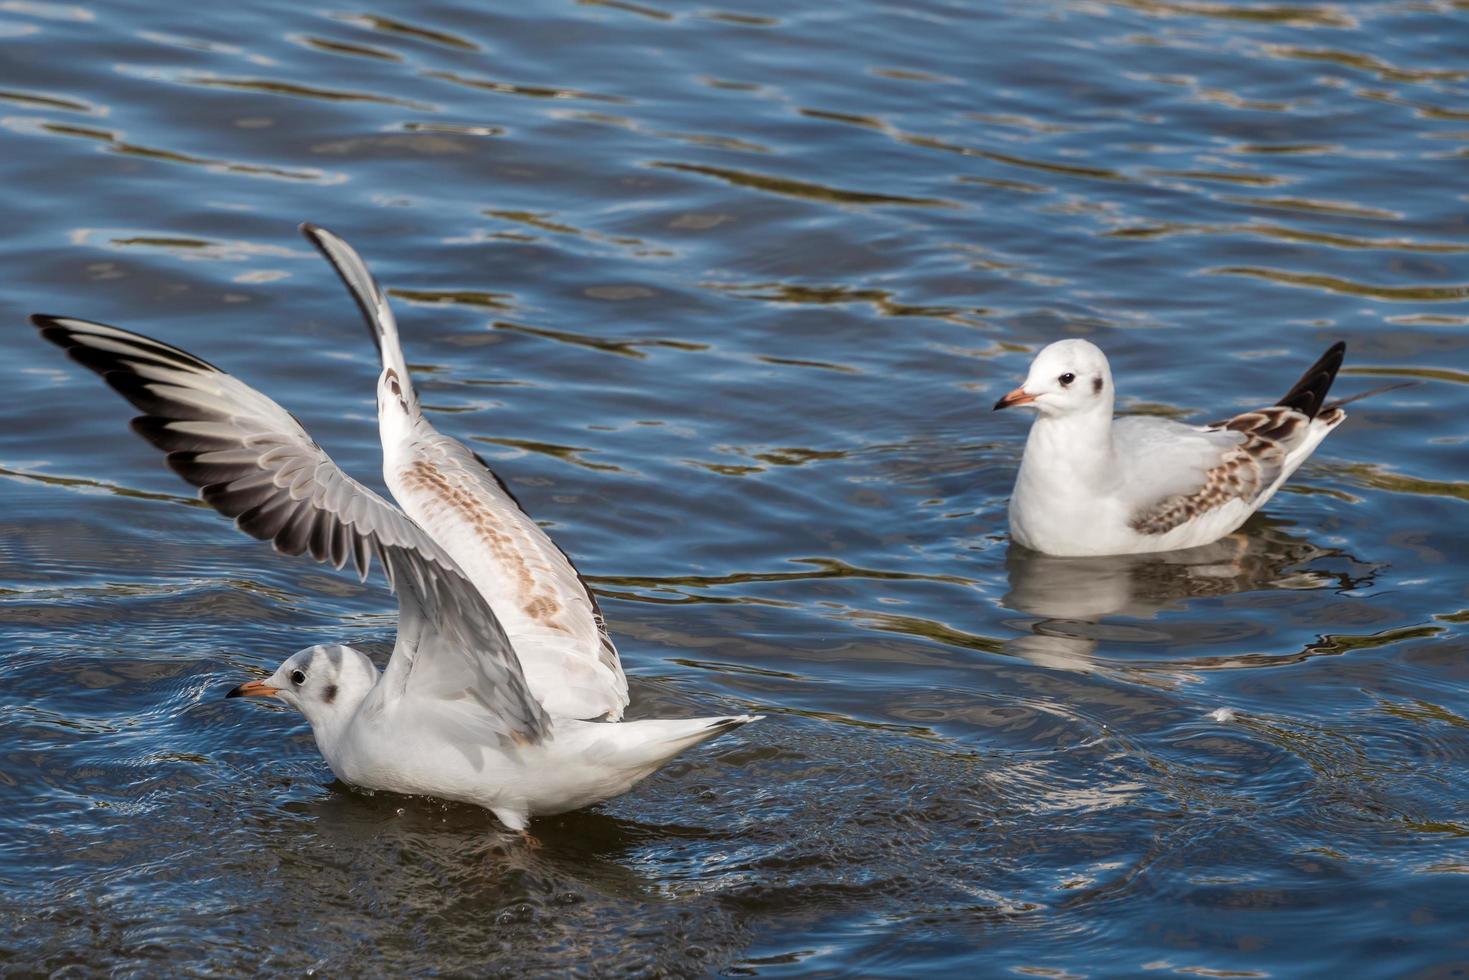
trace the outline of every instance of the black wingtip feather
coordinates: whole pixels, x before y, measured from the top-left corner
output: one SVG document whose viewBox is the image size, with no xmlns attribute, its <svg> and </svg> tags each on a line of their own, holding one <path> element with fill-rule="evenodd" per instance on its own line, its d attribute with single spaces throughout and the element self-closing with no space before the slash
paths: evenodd
<svg viewBox="0 0 1469 980">
<path fill-rule="evenodd" d="M 187 482 L 198 488 L 220 485 L 228 485 L 259 472 L 257 466 L 236 462 L 220 463 L 204 462 L 200 460 L 200 454 L 192 451 L 174 451 L 167 454 L 165 463 L 177 474 Z"/>
<path fill-rule="evenodd" d="M 56 335 L 70 335 L 69 329 L 61 325 L 60 321 L 68 318 L 50 314 L 32 313 L 28 319 L 31 324 L 41 330 L 43 337 L 60 346 L 66 346 L 61 340 L 56 339 Z"/>
<path fill-rule="evenodd" d="M 1305 372 L 1297 383 L 1276 404 L 1301 412 L 1309 418 L 1316 418 L 1343 362 L 1346 346 L 1344 342 L 1339 341 L 1334 344 Z"/>
<path fill-rule="evenodd" d="M 40 330 L 43 339 L 67 350 L 72 358 L 100 374 L 102 370 L 97 364 L 117 366 L 120 358 L 127 357 L 132 360 L 148 360 L 163 366 L 219 373 L 220 369 L 201 358 L 173 346 L 104 323 L 48 314 L 30 314 L 29 321 Z M 111 343 L 123 344 L 132 349 L 128 354 L 93 347 L 87 342 L 88 332 L 69 325 L 71 323 L 116 331 L 118 335 L 108 335 L 105 339 Z M 94 358 L 95 362 L 83 358 Z"/>
<path fill-rule="evenodd" d="M 230 440 L 196 433 L 180 431 L 172 426 L 182 420 L 155 415 L 141 415 L 131 420 L 130 425 L 133 431 L 154 446 L 166 452 L 187 452 L 196 453 L 230 449 L 234 444 Z"/>
<path fill-rule="evenodd" d="M 145 415 L 168 418 L 177 418 L 176 411 L 170 401 L 159 396 L 151 390 L 140 376 L 127 370 L 102 370 L 76 358 L 79 362 L 97 372 L 110 387 Z M 77 351 L 68 352 L 75 358 Z"/>
<path fill-rule="evenodd" d="M 227 517 L 236 518 L 261 506 L 273 497 L 271 487 L 258 485 L 243 487 L 236 487 L 229 483 L 213 483 L 200 487 L 200 498 L 217 511 Z"/>
</svg>

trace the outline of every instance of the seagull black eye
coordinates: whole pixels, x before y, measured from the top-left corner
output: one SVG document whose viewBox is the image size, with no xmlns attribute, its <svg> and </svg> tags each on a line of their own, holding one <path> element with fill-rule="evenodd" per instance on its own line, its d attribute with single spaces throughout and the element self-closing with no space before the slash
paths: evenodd
<svg viewBox="0 0 1469 980">
<path fill-rule="evenodd" d="M 1069 385 L 1074 382 L 1075 378 L 1074 373 L 1068 372 L 1059 376 L 1059 380 L 1063 387 Z"/>
<path fill-rule="evenodd" d="M 290 679 L 293 684 L 297 686 L 303 685 L 306 679 L 306 675 L 304 671 L 298 669 L 291 672 Z"/>
</svg>

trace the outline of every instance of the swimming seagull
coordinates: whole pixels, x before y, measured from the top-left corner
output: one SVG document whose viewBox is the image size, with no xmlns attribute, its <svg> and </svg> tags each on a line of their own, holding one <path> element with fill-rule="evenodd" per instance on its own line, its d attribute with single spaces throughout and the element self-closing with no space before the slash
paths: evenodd
<svg viewBox="0 0 1469 980">
<path fill-rule="evenodd" d="M 241 683 L 227 695 L 276 697 L 303 712 L 334 775 L 359 787 L 459 800 L 486 807 L 509 828 L 523 832 L 532 817 L 574 810 L 623 793 L 682 751 L 760 716 L 609 722 L 583 720 L 574 714 L 600 708 L 615 718 L 626 701 L 625 681 L 589 594 L 566 560 L 469 451 L 433 431 L 420 414 L 382 294 L 350 247 L 323 229 L 306 230 L 333 260 L 380 331 L 384 362 L 377 393 L 388 482 L 404 511 L 344 474 L 289 413 L 266 396 L 199 358 L 157 340 L 104 324 L 43 314 L 31 317 L 43 336 L 95 372 L 143 413 L 132 428 L 167 454 L 168 464 L 243 531 L 292 556 L 306 553 L 339 569 L 351 562 L 364 581 L 375 556 L 399 601 L 399 626 L 393 651 L 382 673 L 364 653 L 343 645 L 315 645 L 292 654 L 269 678 Z M 518 646 L 502 624 L 501 608 L 521 632 Z M 596 626 L 595 647 L 587 645 L 589 621 Z"/>
<path fill-rule="evenodd" d="M 1114 387 L 1107 358 L 1097 346 L 1081 338 L 1052 342 L 1035 357 L 1025 383 L 996 401 L 995 410 L 1021 405 L 1036 410 L 1009 507 L 1011 538 L 1030 549 L 1058 556 L 1085 556 L 1163 551 L 1205 545 L 1233 531 L 1264 504 L 1346 416 L 1341 406 L 1383 388 L 1325 405 L 1324 400 L 1344 359 L 1345 343 L 1335 343 L 1276 404 L 1205 426 L 1192 426 L 1148 415 L 1113 419 Z"/>
</svg>

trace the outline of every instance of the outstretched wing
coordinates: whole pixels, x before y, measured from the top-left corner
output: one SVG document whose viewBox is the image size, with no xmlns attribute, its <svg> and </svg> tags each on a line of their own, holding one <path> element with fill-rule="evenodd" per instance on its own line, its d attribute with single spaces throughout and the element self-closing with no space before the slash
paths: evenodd
<svg viewBox="0 0 1469 980">
<path fill-rule="evenodd" d="M 401 381 L 402 399 L 381 410 L 407 413 L 406 424 L 383 424 L 386 483 L 405 512 L 440 543 L 491 604 L 513 642 L 534 692 L 552 714 L 577 718 L 619 718 L 628 701 L 627 681 L 597 602 L 568 557 L 529 516 L 483 460 L 459 442 L 438 432 L 420 411 L 408 377 L 395 322 L 384 295 L 359 255 L 342 239 L 323 228 L 304 223 L 302 232 L 335 267 L 366 319 L 384 366 Z"/>
<path fill-rule="evenodd" d="M 111 326 L 68 318 L 36 315 L 31 318 L 44 337 L 96 373 L 144 414 L 132 422 L 136 432 L 167 453 L 168 466 L 200 490 L 200 497 L 253 537 L 271 541 L 276 549 L 291 556 L 306 553 L 339 569 L 351 561 L 364 580 L 375 554 L 400 601 L 400 634 L 384 678 L 385 697 L 412 695 L 469 700 L 483 708 L 494 731 L 519 742 L 538 740 L 548 731 L 545 713 L 529 692 L 517 658 L 496 616 L 448 555 L 399 509 L 346 475 L 309 436 L 296 419 L 269 398 L 204 361 L 172 346 Z"/>
</svg>

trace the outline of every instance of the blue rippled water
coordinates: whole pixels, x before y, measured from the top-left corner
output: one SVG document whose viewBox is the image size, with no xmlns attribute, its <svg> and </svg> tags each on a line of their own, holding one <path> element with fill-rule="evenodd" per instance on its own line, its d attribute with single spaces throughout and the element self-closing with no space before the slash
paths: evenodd
<svg viewBox="0 0 1469 980">
<path fill-rule="evenodd" d="M 0 972 L 72 975 L 278 972 L 581 975 L 1461 976 L 1469 969 L 1469 448 L 1469 10 L 1462 2 L 1276 3 L 1095 0 L 806 4 L 625 2 L 158 5 L 0 2 L 0 259 L 7 387 L 0 443 Z M 126 425 L 128 407 L 34 336 L 24 316 L 40 310 L 114 321 L 190 349 L 278 398 L 355 476 L 377 481 L 373 348 L 333 274 L 294 229 L 309 219 L 356 243 L 395 298 L 412 367 L 436 425 L 476 446 L 577 562 L 599 595 L 631 677 L 634 717 L 759 710 L 768 720 L 689 755 L 621 799 L 535 826 L 542 848 L 522 847 L 477 808 L 357 792 L 333 782 L 298 715 L 220 698 L 228 687 L 310 642 L 345 640 L 384 654 L 396 607 L 384 588 L 270 552 L 198 504 Z M 1216 546 L 1169 555 L 1064 562 L 1009 548 L 1003 519 L 1024 421 L 988 410 L 1047 341 L 1086 335 L 1110 352 L 1123 410 L 1205 420 L 1272 400 L 1333 340 L 1349 343 L 1342 393 L 1409 378 L 1421 383 L 1362 403 L 1262 516 Z"/>
</svg>

